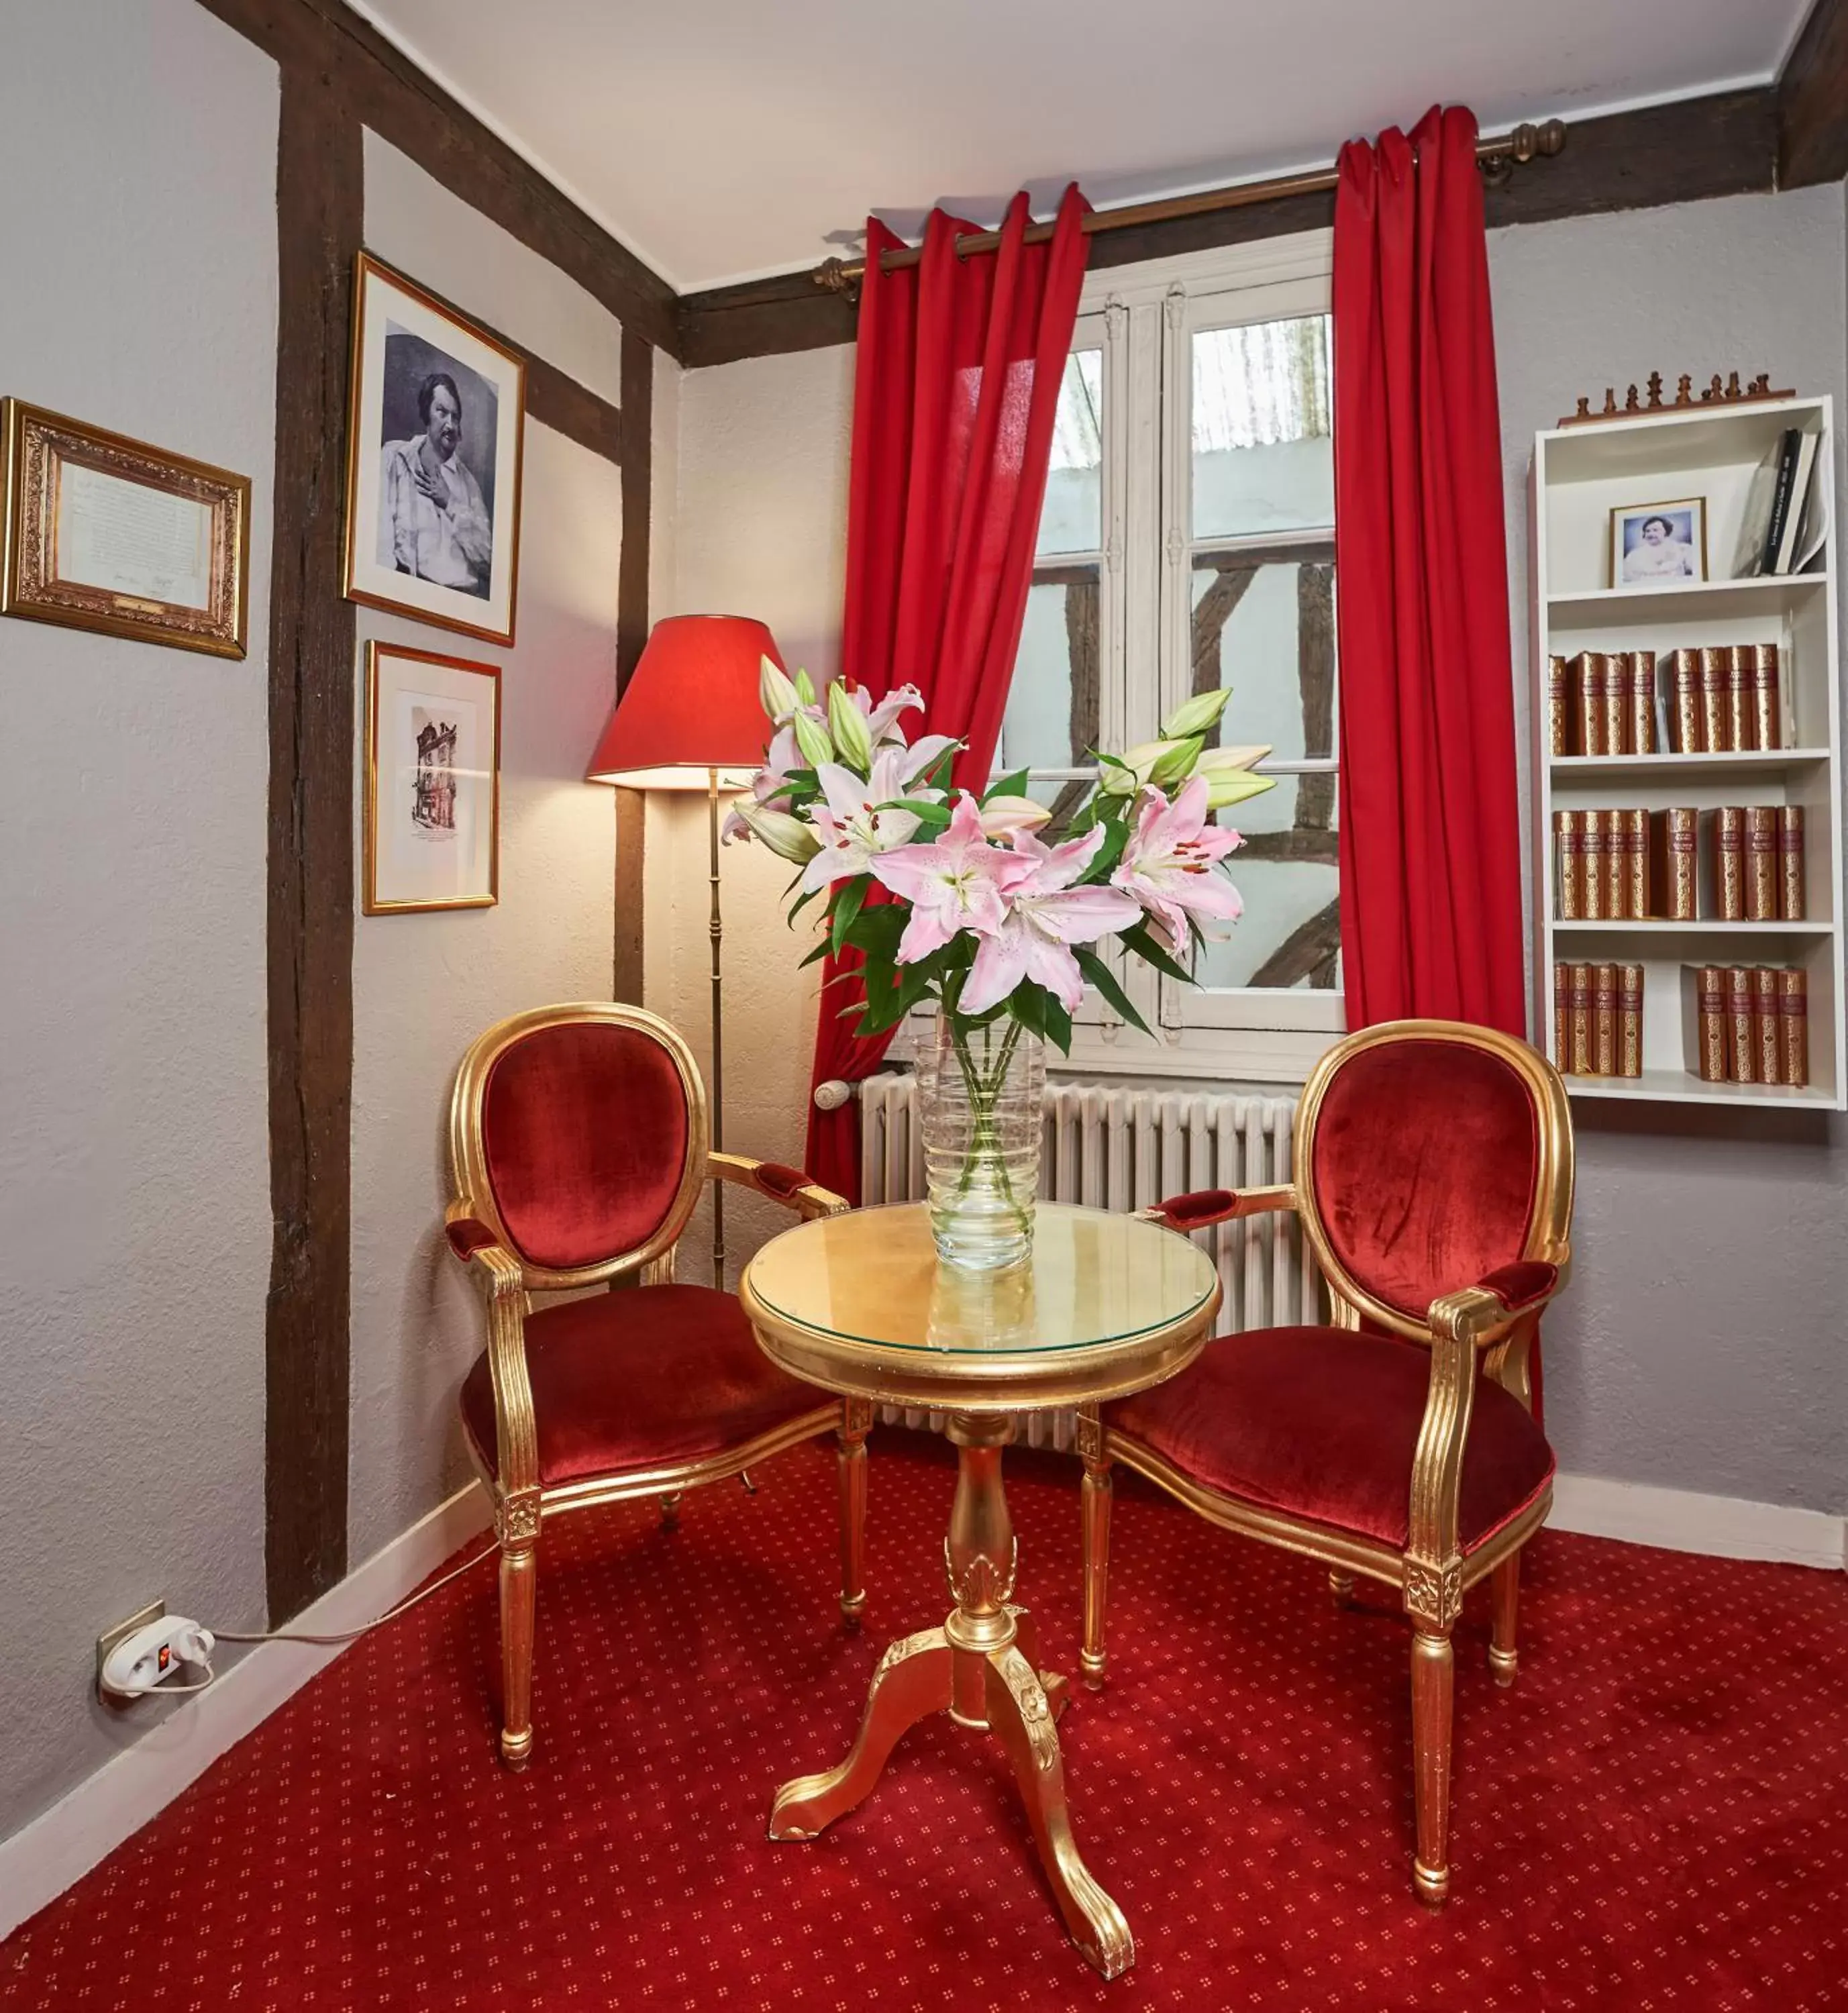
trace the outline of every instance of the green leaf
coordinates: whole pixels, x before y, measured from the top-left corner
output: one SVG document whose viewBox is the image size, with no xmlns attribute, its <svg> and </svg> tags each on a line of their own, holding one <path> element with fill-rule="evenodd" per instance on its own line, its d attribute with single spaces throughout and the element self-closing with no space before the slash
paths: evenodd
<svg viewBox="0 0 1848 2013">
<path fill-rule="evenodd" d="M 830 919 L 830 942 L 837 956 L 845 942 L 847 931 L 860 912 L 867 892 L 868 880 L 864 877 L 856 877 L 838 885 Z"/>
<path fill-rule="evenodd" d="M 844 934 L 844 942 L 866 953 L 870 959 L 881 959 L 889 964 L 893 960 L 906 924 L 908 911 L 894 904 L 883 903 L 862 908 Z"/>
<path fill-rule="evenodd" d="M 827 939 L 824 937 L 817 943 L 804 957 L 799 961 L 798 970 L 803 969 L 829 955 L 831 946 Z"/>
<path fill-rule="evenodd" d="M 1185 985 L 1194 983 L 1192 974 L 1154 941 L 1145 924 L 1138 924 L 1119 934 L 1122 943 L 1165 975 Z"/>
<path fill-rule="evenodd" d="M 1044 1007 L 1049 996 L 1038 985 L 1023 980 L 1002 1003 L 1006 1010 L 1028 1032 L 1045 1039 L 1047 1031 Z"/>
<path fill-rule="evenodd" d="M 982 794 L 980 802 L 985 806 L 994 799 L 1001 796 L 1026 795 L 1030 774 L 1028 769 L 1023 768 L 994 781 Z"/>
<path fill-rule="evenodd" d="M 1129 828 L 1125 821 L 1106 820 L 1104 824 L 1106 836 L 1078 885 L 1094 885 L 1105 881 L 1119 863 L 1128 842 Z"/>
<path fill-rule="evenodd" d="M 1049 993 L 1045 999 L 1042 1010 L 1047 1039 L 1057 1047 L 1062 1054 L 1069 1055 L 1072 1031 L 1072 1024 L 1070 1014 L 1060 1000 Z"/>
<path fill-rule="evenodd" d="M 951 821 L 952 813 L 947 807 L 923 799 L 899 797 L 876 806 L 879 810 L 895 810 L 908 812 L 916 817 L 920 824 L 928 829 L 938 830 L 946 828 Z"/>
<path fill-rule="evenodd" d="M 1153 1034 L 1103 958 L 1088 946 L 1074 946 L 1074 955 L 1088 982 L 1095 987 L 1117 1016 L 1151 1038 Z"/>
</svg>

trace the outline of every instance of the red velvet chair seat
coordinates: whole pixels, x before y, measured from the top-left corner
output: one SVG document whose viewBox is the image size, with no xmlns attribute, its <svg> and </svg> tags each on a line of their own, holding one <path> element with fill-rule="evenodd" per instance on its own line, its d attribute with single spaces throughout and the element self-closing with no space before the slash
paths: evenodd
<svg viewBox="0 0 1848 2013">
<path fill-rule="evenodd" d="M 1104 1407 L 1103 1419 L 1214 1491 L 1402 1550 L 1407 1543 L 1410 1473 L 1428 1389 L 1430 1353 L 1416 1343 L 1334 1328 L 1304 1327 L 1256 1331 L 1212 1342 L 1189 1368 L 1163 1384 Z M 1533 1500 L 1553 1472 L 1554 1458 L 1541 1429 L 1510 1393 L 1479 1377 L 1462 1469 L 1459 1539 L 1465 1554 L 1477 1548 Z"/>
<path fill-rule="evenodd" d="M 762 1354 L 736 1297 L 702 1286 L 676 1284 L 595 1294 L 531 1313 L 524 1325 L 526 1354 L 535 1410 L 540 1482 L 544 1486 L 698 1459 L 732 1448 L 830 1402 L 826 1395 L 785 1375 Z M 459 1400 L 466 1431 L 491 1473 L 497 1471 L 495 1422 L 488 1356 L 484 1352 L 467 1374 Z"/>
</svg>

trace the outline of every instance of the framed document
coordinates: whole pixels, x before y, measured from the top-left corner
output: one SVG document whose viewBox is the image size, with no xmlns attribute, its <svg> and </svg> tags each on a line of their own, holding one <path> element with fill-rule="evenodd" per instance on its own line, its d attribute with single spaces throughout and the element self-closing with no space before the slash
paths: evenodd
<svg viewBox="0 0 1848 2013">
<path fill-rule="evenodd" d="M 411 281 L 363 252 L 357 257 L 349 402 L 345 589 L 349 599 L 416 617 L 493 642 L 510 644 L 513 637 L 525 373 L 524 359 Z"/>
<path fill-rule="evenodd" d="M 0 567 L 0 612 L 240 659 L 246 654 L 250 479 L 9 398 L 4 402 L 5 520 Z"/>
<path fill-rule="evenodd" d="M 499 671 L 494 665 L 466 662 L 376 641 L 367 644 L 367 736 L 363 906 L 367 915 L 495 905 L 498 899 Z"/>
</svg>

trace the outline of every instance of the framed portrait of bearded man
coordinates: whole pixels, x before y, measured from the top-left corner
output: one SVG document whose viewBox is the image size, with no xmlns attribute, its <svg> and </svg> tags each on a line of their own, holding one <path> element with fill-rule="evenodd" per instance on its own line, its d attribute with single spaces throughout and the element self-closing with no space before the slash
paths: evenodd
<svg viewBox="0 0 1848 2013">
<path fill-rule="evenodd" d="M 520 356 L 401 274 L 363 252 L 357 259 L 349 401 L 345 591 L 350 599 L 412 616 L 490 642 L 510 645 L 514 634 L 525 366 Z"/>
</svg>

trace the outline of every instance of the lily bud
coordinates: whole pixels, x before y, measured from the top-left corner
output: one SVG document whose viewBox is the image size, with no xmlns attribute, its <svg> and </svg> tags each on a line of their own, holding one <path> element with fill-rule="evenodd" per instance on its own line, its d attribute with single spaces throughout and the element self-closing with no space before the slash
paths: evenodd
<svg viewBox="0 0 1848 2013">
<path fill-rule="evenodd" d="M 767 654 L 760 657 L 760 703 L 766 715 L 774 721 L 781 721 L 795 710 L 799 702 L 795 685 Z"/>
<path fill-rule="evenodd" d="M 1049 821 L 1052 815 L 1050 809 L 1024 796 L 1005 795 L 990 798 L 981 808 L 980 818 L 983 835 L 992 838 L 1003 838 L 1017 831 L 1035 830 Z"/>
<path fill-rule="evenodd" d="M 1253 745 L 1229 748 L 1205 750 L 1196 765 L 1196 773 L 1209 776 L 1231 771 L 1252 769 L 1273 752 L 1270 745 Z"/>
<path fill-rule="evenodd" d="M 1194 694 L 1175 709 L 1162 725 L 1161 732 L 1165 738 L 1181 738 L 1206 734 L 1217 724 L 1231 695 L 1229 687 Z"/>
<path fill-rule="evenodd" d="M 794 687 L 799 705 L 805 706 L 813 706 L 817 703 L 817 694 L 812 681 L 805 669 L 799 668 L 795 677 Z"/>
<path fill-rule="evenodd" d="M 835 745 L 846 765 L 863 772 L 870 768 L 873 752 L 867 718 L 851 698 L 844 680 L 837 679 L 828 688 L 827 710 L 829 726 Z"/>
<path fill-rule="evenodd" d="M 1161 751 L 1149 768 L 1147 781 L 1163 789 L 1188 778 L 1192 773 L 1201 754 L 1203 743 L 1197 734 L 1161 743 Z"/>
<path fill-rule="evenodd" d="M 1276 785 L 1277 778 L 1258 775 L 1248 770 L 1218 771 L 1208 778 L 1208 809 L 1214 812 L 1268 791 Z"/>
<path fill-rule="evenodd" d="M 1102 764 L 1099 789 L 1106 796 L 1131 796 L 1149 781 L 1153 766 L 1169 744 L 1160 741 L 1139 744 L 1122 751 L 1116 763 Z"/>
<path fill-rule="evenodd" d="M 836 752 L 827 730 L 806 706 L 795 712 L 792 724 L 799 749 L 810 767 L 835 760 Z"/>
<path fill-rule="evenodd" d="M 808 823 L 786 813 L 770 811 L 740 803 L 734 814 L 751 832 L 777 855 L 794 864 L 804 865 L 820 850 L 820 839 Z"/>
</svg>

